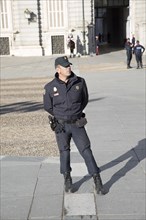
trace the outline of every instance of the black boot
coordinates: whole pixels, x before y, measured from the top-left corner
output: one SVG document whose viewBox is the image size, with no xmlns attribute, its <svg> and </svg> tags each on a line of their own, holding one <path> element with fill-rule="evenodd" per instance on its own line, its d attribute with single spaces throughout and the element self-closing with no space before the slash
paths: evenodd
<svg viewBox="0 0 146 220">
<path fill-rule="evenodd" d="M 95 185 L 95 189 L 97 193 L 98 194 L 105 195 L 107 192 L 103 187 L 102 181 L 99 172 L 98 174 L 94 174 L 93 177 Z"/>
<path fill-rule="evenodd" d="M 71 179 L 70 173 L 65 173 L 64 176 L 64 182 L 65 192 L 71 192 L 72 188 L 72 177 Z"/>
</svg>

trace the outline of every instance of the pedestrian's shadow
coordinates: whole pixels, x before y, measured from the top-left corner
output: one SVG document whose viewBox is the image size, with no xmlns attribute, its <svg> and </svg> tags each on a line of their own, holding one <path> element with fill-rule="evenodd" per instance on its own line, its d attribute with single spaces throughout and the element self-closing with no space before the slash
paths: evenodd
<svg viewBox="0 0 146 220">
<path fill-rule="evenodd" d="M 146 158 L 146 139 L 141 139 L 136 146 L 127 152 L 117 158 L 106 164 L 100 167 L 101 172 L 114 166 L 128 159 L 129 159 L 127 163 L 111 177 L 109 181 L 104 184 L 105 189 L 108 191 L 110 190 L 111 186 L 121 178 L 124 176 L 131 170 L 139 164 L 139 162 Z"/>
<path fill-rule="evenodd" d="M 83 178 L 76 182 L 72 185 L 72 193 L 74 193 L 79 190 L 79 189 L 84 182 L 88 181 L 91 177 L 91 176 L 87 174 L 87 175 L 83 177 Z"/>
</svg>

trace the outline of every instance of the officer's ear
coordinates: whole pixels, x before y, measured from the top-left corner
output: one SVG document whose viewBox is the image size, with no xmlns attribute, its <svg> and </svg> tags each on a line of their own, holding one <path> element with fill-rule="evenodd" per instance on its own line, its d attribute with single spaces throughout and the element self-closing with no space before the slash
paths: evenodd
<svg viewBox="0 0 146 220">
<path fill-rule="evenodd" d="M 56 72 L 60 73 L 60 65 L 57 65 L 56 68 Z"/>
</svg>

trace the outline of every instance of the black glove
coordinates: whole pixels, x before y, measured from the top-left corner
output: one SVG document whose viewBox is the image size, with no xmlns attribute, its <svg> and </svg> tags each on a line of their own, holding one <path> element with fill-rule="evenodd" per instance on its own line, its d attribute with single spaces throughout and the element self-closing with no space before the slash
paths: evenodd
<svg viewBox="0 0 146 220">
<path fill-rule="evenodd" d="M 82 127 L 86 125 L 87 123 L 87 121 L 85 113 L 82 113 L 82 114 L 81 118 L 77 119 L 76 124 L 77 127 Z"/>
<path fill-rule="evenodd" d="M 59 122 L 58 121 L 55 117 L 49 115 L 48 117 L 49 119 L 49 123 L 52 130 L 56 132 L 54 133 L 60 133 L 65 131 L 64 128 L 64 124 L 63 124 Z"/>
<path fill-rule="evenodd" d="M 86 116 L 84 112 L 83 112 L 81 117 L 84 118 Z"/>
<path fill-rule="evenodd" d="M 61 123 L 56 120 L 56 125 L 54 131 L 55 129 L 55 133 L 60 133 L 65 131 L 64 126 L 65 125 Z"/>
<path fill-rule="evenodd" d="M 53 116 L 49 115 L 48 117 L 49 119 L 49 123 L 52 130 L 54 131 L 56 126 L 55 118 Z"/>
</svg>

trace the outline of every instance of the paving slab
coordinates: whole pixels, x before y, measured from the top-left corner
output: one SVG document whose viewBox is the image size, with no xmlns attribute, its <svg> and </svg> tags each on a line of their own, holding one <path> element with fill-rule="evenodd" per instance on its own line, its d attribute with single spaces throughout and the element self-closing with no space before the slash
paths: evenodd
<svg viewBox="0 0 146 220">
<path fill-rule="evenodd" d="M 39 177 L 45 177 L 54 176 L 54 178 L 58 176 L 59 174 L 61 177 L 60 172 L 60 167 L 59 163 L 45 163 L 43 162 L 39 173 L 38 176 Z"/>
<path fill-rule="evenodd" d="M 93 193 L 94 192 L 93 181 L 92 177 L 89 175 L 87 175 L 83 177 L 74 177 L 72 178 L 73 182 L 72 191 L 74 193 L 80 194 L 84 194 Z"/>
<path fill-rule="evenodd" d="M 44 195 L 38 195 L 40 196 L 35 196 L 34 199 L 33 204 L 29 218 L 29 220 L 40 219 L 46 220 L 44 219 L 51 220 L 57 219 L 61 220 L 62 218 L 62 209 L 63 199 L 63 195 Z"/>
<path fill-rule="evenodd" d="M 1 206 L 0 219 L 3 220 L 27 220 L 30 209 L 30 208 L 32 201 L 32 196 L 24 196 L 12 195 L 14 196 L 9 196 L 2 198 L 1 199 Z"/>
<path fill-rule="evenodd" d="M 108 194 L 104 196 L 103 197 L 99 196 L 96 197 L 97 207 L 97 211 L 99 220 L 113 220 L 111 219 L 118 220 L 140 220 L 144 220 L 146 216 L 145 209 L 145 198 L 146 194 L 142 192 L 140 193 L 132 192 L 128 192 L 121 189 L 121 191 L 119 188 L 119 192 L 111 193 L 113 194 Z"/>
<path fill-rule="evenodd" d="M 4 164 L 2 163 L 3 164 L 1 167 L 1 197 L 14 196 L 32 196 L 34 191 L 34 187 L 35 187 L 37 181 L 37 177 L 40 167 L 40 165 L 28 165 L 26 162 L 26 165 L 17 164 L 17 162 L 13 162 L 13 165 L 9 164 L 9 166 L 5 164 L 8 162 L 4 162 Z"/>
<path fill-rule="evenodd" d="M 87 175 L 88 173 L 86 165 L 83 163 L 73 163 L 71 164 L 72 170 L 71 174 L 72 172 L 72 176 L 78 176 L 76 177 L 80 176 L 79 177 Z"/>
<path fill-rule="evenodd" d="M 96 210 L 94 198 L 94 194 L 92 193 L 93 194 L 89 193 L 91 194 L 65 194 L 64 199 L 64 218 L 65 220 L 73 217 L 80 218 L 82 217 L 80 216 L 91 216 L 95 217 L 96 215 Z"/>
<path fill-rule="evenodd" d="M 61 175 L 55 176 L 51 175 L 48 177 L 49 176 L 44 177 L 44 175 L 42 178 L 42 176 L 38 178 L 37 187 L 35 192 L 35 196 L 39 197 L 40 196 L 47 196 L 49 197 L 53 195 L 61 195 L 63 194 L 64 186 L 64 181 L 62 176 Z"/>
</svg>

